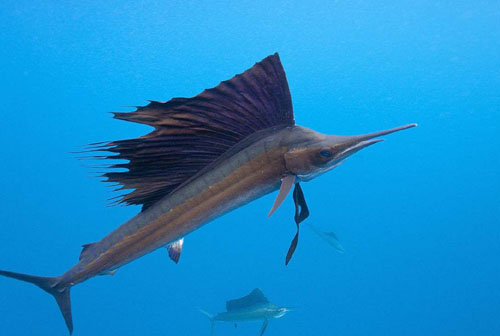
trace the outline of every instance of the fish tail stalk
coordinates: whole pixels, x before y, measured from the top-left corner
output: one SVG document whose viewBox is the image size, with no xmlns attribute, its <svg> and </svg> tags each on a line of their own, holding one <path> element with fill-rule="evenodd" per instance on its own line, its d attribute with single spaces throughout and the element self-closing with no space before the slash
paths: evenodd
<svg viewBox="0 0 500 336">
<path fill-rule="evenodd" d="M 58 305 L 63 316 L 70 335 L 72 334 L 73 328 L 71 308 L 70 293 L 70 287 L 62 287 L 58 286 L 59 282 L 59 277 L 43 277 L 24 274 L 0 270 L 0 275 L 3 276 L 23 281 L 31 283 L 39 287 L 54 297 Z"/>
</svg>

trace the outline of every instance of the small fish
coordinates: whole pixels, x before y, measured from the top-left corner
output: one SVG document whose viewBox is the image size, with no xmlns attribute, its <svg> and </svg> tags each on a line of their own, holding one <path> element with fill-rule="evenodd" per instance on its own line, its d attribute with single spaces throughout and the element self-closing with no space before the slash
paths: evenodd
<svg viewBox="0 0 500 336">
<path fill-rule="evenodd" d="M 199 310 L 211 320 L 211 335 L 213 335 L 215 321 L 235 323 L 235 327 L 237 327 L 236 322 L 261 320 L 263 322 L 259 336 L 263 335 L 268 325 L 269 319 L 275 319 L 283 317 L 283 316 L 292 309 L 288 307 L 280 307 L 269 302 L 260 289 L 256 288 L 249 294 L 241 298 L 231 300 L 226 302 L 226 312 L 224 312 L 213 315 L 201 309 Z"/>
<path fill-rule="evenodd" d="M 122 196 L 119 202 L 143 206 L 141 212 L 98 241 L 84 245 L 77 263 L 60 276 L 44 277 L 0 270 L 0 275 L 32 283 L 52 295 L 58 304 L 70 334 L 73 330 L 70 297 L 70 288 L 97 275 L 112 274 L 120 267 L 161 247 L 167 247 L 171 259 L 178 263 L 186 235 L 224 214 L 278 189 L 280 189 L 269 216 L 276 210 L 294 186 L 293 197 L 297 230 L 285 258 L 285 264 L 289 263 L 298 243 L 299 225 L 310 214 L 299 182 L 306 182 L 340 165 L 346 158 L 360 150 L 381 141 L 378 137 L 417 126 L 410 124 L 369 134 L 354 136 L 327 135 L 296 125 L 287 80 L 278 54 L 269 56 L 246 71 L 191 98 L 174 98 L 167 102 L 154 101 L 129 113 L 113 113 L 116 119 L 145 124 L 155 128 L 150 133 L 137 138 L 96 144 L 91 147 L 90 152 L 106 152 L 105 159 L 117 161 L 104 176 L 107 182 L 122 184 L 121 190 L 133 190 Z"/>
<path fill-rule="evenodd" d="M 345 251 L 343 247 L 340 243 L 338 239 L 338 238 L 334 232 L 330 232 L 324 231 L 316 226 L 310 223 L 306 226 L 308 227 L 319 237 L 329 245 L 331 246 L 339 252 L 344 253 Z"/>
</svg>

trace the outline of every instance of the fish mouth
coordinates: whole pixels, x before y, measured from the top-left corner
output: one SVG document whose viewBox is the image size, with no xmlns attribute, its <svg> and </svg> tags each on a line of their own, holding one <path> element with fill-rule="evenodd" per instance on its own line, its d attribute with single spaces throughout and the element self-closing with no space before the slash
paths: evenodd
<svg viewBox="0 0 500 336">
<path fill-rule="evenodd" d="M 280 308 L 279 309 L 278 314 L 275 315 L 275 318 L 280 318 L 284 316 L 287 313 L 295 309 L 296 308 L 290 307 L 282 307 Z"/>
<path fill-rule="evenodd" d="M 355 153 L 362 149 L 372 145 L 376 143 L 384 141 L 384 139 L 373 139 L 371 140 L 366 140 L 354 143 L 354 144 L 348 147 L 339 153 L 337 155 L 340 160 L 342 160 L 349 156 L 350 156 Z"/>
</svg>

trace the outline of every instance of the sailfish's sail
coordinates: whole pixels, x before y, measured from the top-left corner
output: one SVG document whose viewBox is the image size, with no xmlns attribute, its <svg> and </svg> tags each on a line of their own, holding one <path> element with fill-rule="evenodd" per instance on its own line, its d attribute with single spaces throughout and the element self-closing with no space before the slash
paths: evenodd
<svg viewBox="0 0 500 336">
<path fill-rule="evenodd" d="M 171 192 L 184 182 L 207 166 L 236 144 L 255 132 L 274 127 L 278 128 L 294 125 L 294 119 L 291 98 L 284 70 L 277 53 L 255 64 L 252 68 L 226 81 L 191 98 L 174 98 L 167 102 L 153 101 L 131 113 L 114 113 L 115 118 L 149 125 L 155 128 L 152 132 L 139 138 L 97 144 L 91 148 L 95 151 L 106 151 L 112 154 L 99 157 L 105 159 L 129 161 L 109 165 L 110 171 L 103 174 L 106 182 L 114 182 L 122 185 L 120 189 L 134 189 L 127 194 L 122 195 L 119 202 L 143 205 L 143 210 Z M 115 171 L 119 169 L 126 171 Z"/>
<path fill-rule="evenodd" d="M 268 299 L 267 299 L 263 293 L 259 288 L 255 288 L 251 293 L 243 297 L 236 299 L 230 300 L 226 302 L 226 308 L 228 312 L 231 311 L 244 309 L 258 304 L 262 304 L 269 303 Z"/>
</svg>

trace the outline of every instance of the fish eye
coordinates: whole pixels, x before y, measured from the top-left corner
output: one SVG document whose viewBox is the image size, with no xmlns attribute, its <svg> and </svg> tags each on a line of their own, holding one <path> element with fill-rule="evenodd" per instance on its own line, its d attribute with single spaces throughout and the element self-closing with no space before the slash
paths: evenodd
<svg viewBox="0 0 500 336">
<path fill-rule="evenodd" d="M 319 154 L 320 154 L 320 156 L 324 158 L 328 158 L 332 157 L 332 152 L 328 150 L 321 150 Z"/>
</svg>

